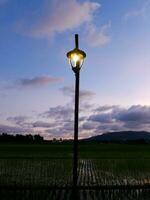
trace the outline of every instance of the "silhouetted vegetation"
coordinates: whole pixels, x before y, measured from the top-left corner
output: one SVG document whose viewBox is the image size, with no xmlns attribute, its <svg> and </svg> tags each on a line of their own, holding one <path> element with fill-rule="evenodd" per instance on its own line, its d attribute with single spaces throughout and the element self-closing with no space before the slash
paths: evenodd
<svg viewBox="0 0 150 200">
<path fill-rule="evenodd" d="M 42 136 L 38 135 L 30 135 L 32 134 L 24 135 L 17 134 L 15 135 L 10 135 L 6 133 L 2 133 L 0 136 L 0 143 L 10 142 L 11 143 L 42 143 L 44 140 Z"/>
<path fill-rule="evenodd" d="M 79 140 L 79 144 L 134 144 L 139 144 L 143 145 L 150 144 L 150 133 L 146 132 L 141 132 L 127 131 L 125 132 L 117 132 L 105 133 L 101 135 L 97 135 L 92 137 Z M 6 133 L 2 133 L 1 135 L 0 133 L 0 143 L 22 143 L 26 144 L 31 143 L 36 143 L 55 144 L 61 144 L 59 143 L 66 144 L 73 144 L 73 140 L 71 139 L 64 139 L 64 140 L 61 138 L 53 138 L 50 140 L 44 140 L 44 138 L 38 134 L 34 135 L 29 134 L 25 135 L 18 134 L 14 135 L 11 135 Z"/>
</svg>

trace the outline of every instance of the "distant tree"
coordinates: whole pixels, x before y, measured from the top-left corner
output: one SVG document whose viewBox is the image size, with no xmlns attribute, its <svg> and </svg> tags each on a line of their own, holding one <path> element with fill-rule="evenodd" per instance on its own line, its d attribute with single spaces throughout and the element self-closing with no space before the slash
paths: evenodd
<svg viewBox="0 0 150 200">
<path fill-rule="evenodd" d="M 57 140 L 56 138 L 52 138 L 54 139 L 52 140 L 54 143 L 58 141 Z"/>
<path fill-rule="evenodd" d="M 39 135 L 34 135 L 34 141 L 37 142 L 43 142 L 43 137 Z"/>
<path fill-rule="evenodd" d="M 2 133 L 1 135 L 0 133 L 0 142 L 6 142 L 21 143 L 36 143 L 43 142 L 43 137 L 42 137 L 39 135 L 34 135 L 34 136 L 30 134 L 26 135 L 17 134 L 15 135 L 10 135 L 6 133 Z"/>
</svg>

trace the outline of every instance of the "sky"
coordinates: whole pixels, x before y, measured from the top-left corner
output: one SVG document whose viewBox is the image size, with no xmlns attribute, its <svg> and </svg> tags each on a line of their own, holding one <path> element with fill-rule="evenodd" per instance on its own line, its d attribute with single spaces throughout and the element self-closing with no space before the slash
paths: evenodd
<svg viewBox="0 0 150 200">
<path fill-rule="evenodd" d="M 79 48 L 85 51 L 87 56 L 81 70 L 80 81 L 80 96 L 79 137 L 82 138 L 104 133 L 109 131 L 136 130 L 141 130 L 150 131 L 150 93 L 149 89 L 150 81 L 150 46 L 150 0 L 60 0 L 32 0 L 28 1 L 24 0 L 0 0 L 0 133 L 6 132 L 10 134 L 41 134 L 45 139 L 58 138 L 73 138 L 74 104 L 74 74 L 69 65 L 66 55 L 66 53 L 74 48 L 74 34 L 79 34 Z"/>
</svg>

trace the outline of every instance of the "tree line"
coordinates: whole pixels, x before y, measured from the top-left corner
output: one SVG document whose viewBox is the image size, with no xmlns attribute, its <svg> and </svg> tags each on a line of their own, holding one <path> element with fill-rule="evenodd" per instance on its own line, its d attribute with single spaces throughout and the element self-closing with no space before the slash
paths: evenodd
<svg viewBox="0 0 150 200">
<path fill-rule="evenodd" d="M 6 133 L 2 133 L 1 135 L 0 133 L 0 143 L 8 142 L 21 143 L 40 143 L 44 141 L 43 137 L 37 134 L 38 135 L 30 135 L 32 134 L 22 135 L 21 134 L 11 135 Z"/>
</svg>

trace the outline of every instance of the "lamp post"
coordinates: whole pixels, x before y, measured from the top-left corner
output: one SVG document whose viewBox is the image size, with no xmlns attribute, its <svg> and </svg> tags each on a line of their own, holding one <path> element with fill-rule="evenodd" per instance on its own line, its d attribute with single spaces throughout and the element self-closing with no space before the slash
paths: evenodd
<svg viewBox="0 0 150 200">
<path fill-rule="evenodd" d="M 68 58 L 73 71 L 74 71 L 75 75 L 75 104 L 74 121 L 74 134 L 73 155 L 73 186 L 75 190 L 77 188 L 78 172 L 77 173 L 78 165 L 78 122 L 79 104 L 79 84 L 80 74 L 80 70 L 83 64 L 84 60 L 84 59 L 86 56 L 85 52 L 79 49 L 78 34 L 75 34 L 75 48 L 71 51 L 68 52 L 67 55 Z"/>
</svg>

